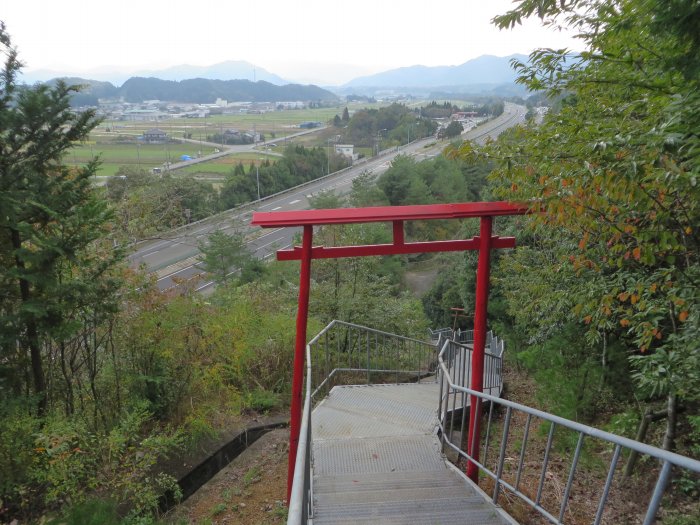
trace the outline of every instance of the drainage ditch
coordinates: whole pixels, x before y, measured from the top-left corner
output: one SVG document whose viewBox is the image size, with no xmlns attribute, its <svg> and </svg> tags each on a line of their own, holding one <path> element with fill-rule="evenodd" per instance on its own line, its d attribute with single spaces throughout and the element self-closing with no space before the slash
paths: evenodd
<svg viewBox="0 0 700 525">
<path fill-rule="evenodd" d="M 184 501 L 206 483 L 257 440 L 271 430 L 287 427 L 289 423 L 285 422 L 276 422 L 250 427 L 243 430 L 180 478 L 178 482 L 183 497 L 176 499 L 172 493 L 167 493 L 159 500 L 159 508 L 161 512 L 165 512 Z"/>
</svg>

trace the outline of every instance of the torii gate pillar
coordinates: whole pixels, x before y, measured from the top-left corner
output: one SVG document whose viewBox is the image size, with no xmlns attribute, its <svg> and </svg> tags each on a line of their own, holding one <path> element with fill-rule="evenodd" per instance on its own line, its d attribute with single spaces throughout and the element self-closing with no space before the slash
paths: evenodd
<svg viewBox="0 0 700 525">
<path fill-rule="evenodd" d="M 478 259 L 475 298 L 474 325 L 474 337 L 471 370 L 470 388 L 483 393 L 484 360 L 486 336 L 490 270 L 490 258 L 493 218 L 489 216 L 482 216 L 480 220 L 480 242 Z M 468 433 L 467 452 L 469 456 L 478 459 L 480 443 L 480 420 L 481 398 L 472 395 L 470 401 L 470 409 Z M 478 483 L 478 468 L 472 461 L 467 464 L 467 475 L 474 483 Z"/>
<path fill-rule="evenodd" d="M 289 502 L 294 474 L 300 431 L 303 401 L 302 396 L 304 371 L 305 349 L 307 338 L 307 327 L 310 286 L 311 254 L 313 231 L 313 225 L 304 225 L 303 230 L 301 267 L 300 272 L 300 280 L 296 326 L 295 349 L 293 368 L 292 394 L 290 410 L 290 447 L 288 459 L 288 476 L 287 501 Z"/>
</svg>

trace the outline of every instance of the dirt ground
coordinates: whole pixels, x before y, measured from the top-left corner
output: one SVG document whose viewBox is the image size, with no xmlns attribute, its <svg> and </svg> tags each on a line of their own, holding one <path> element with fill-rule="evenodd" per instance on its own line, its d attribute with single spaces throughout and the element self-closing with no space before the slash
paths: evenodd
<svg viewBox="0 0 700 525">
<path fill-rule="evenodd" d="M 271 431 L 259 439 L 187 500 L 169 512 L 164 521 L 169 524 L 178 525 L 190 524 L 203 525 L 263 525 L 285 523 L 287 514 L 286 493 L 287 462 L 289 429 L 280 429 Z"/>
</svg>

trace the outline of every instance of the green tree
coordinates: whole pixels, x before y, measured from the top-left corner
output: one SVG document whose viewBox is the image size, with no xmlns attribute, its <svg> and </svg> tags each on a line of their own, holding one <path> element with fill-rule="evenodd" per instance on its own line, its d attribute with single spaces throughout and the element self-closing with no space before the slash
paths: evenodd
<svg viewBox="0 0 700 525">
<path fill-rule="evenodd" d="M 387 204 L 386 198 L 383 192 L 377 187 L 376 180 L 376 176 L 370 170 L 364 170 L 361 174 L 352 180 L 352 186 L 349 198 L 349 202 L 352 207 L 358 207 L 379 206 Z"/>
<path fill-rule="evenodd" d="M 345 107 L 342 114 L 342 122 L 346 124 L 350 121 L 350 119 L 349 112 L 347 107 Z"/>
<path fill-rule="evenodd" d="M 93 110 L 75 114 L 70 108 L 71 95 L 79 89 L 58 81 L 53 87 L 43 85 L 27 88 L 18 86 L 17 76 L 21 66 L 4 25 L 0 22 L 0 51 L 6 56 L 0 79 L 0 224 L 0 255 L 3 269 L 0 278 L 0 362 L 16 364 L 15 374 L 22 378 L 26 372 L 23 363 L 28 362 L 40 414 L 45 412 L 48 402 L 43 353 L 52 342 L 66 340 L 79 331 L 81 314 L 100 304 L 108 304 L 115 284 L 104 279 L 120 254 L 107 247 L 99 247 L 98 240 L 108 235 L 107 224 L 111 214 L 106 203 L 96 198 L 91 181 L 99 163 L 94 160 L 82 168 L 70 168 L 63 164 L 63 158 L 74 142 L 87 139 L 89 133 L 99 122 Z"/>
<path fill-rule="evenodd" d="M 154 176 L 141 169 L 123 166 L 118 171 L 115 177 L 110 178 L 106 187 L 106 194 L 115 206 L 117 231 L 129 241 L 133 242 L 152 236 L 158 232 L 167 230 L 207 217 L 216 210 L 219 204 L 219 198 L 211 184 L 186 178 L 177 178 L 167 175 L 160 177 Z M 222 190 L 222 199 L 227 193 Z"/>
<path fill-rule="evenodd" d="M 553 273 L 558 265 L 569 264 L 572 277 L 566 290 L 573 314 L 586 329 L 589 345 L 605 351 L 606 337 L 612 335 L 624 342 L 636 371 L 634 376 L 641 394 L 666 397 L 668 417 L 664 448 L 674 447 L 678 403 L 696 399 L 700 390 L 699 366 L 700 300 L 700 237 L 697 226 L 700 221 L 700 138 L 696 132 L 700 124 L 700 92 L 697 72 L 700 68 L 700 41 L 696 27 L 700 8 L 698 1 L 654 2 L 639 0 L 593 1 L 522 0 L 513 10 L 495 19 L 499 28 L 513 27 L 529 16 L 538 15 L 547 25 L 564 24 L 576 29 L 588 48 L 577 59 L 563 50 L 537 50 L 530 55 L 530 64 L 515 63 L 521 81 L 532 90 L 544 90 L 552 98 L 564 93 L 559 111 L 547 116 L 541 126 L 523 132 L 518 142 L 500 142 L 489 154 L 501 162 L 495 175 L 498 197 L 529 203 L 539 212 L 529 219 L 538 229 L 574 247 L 563 262 L 560 255 L 542 269 Z M 475 151 L 466 143 L 460 150 L 461 157 L 472 157 Z"/>
<path fill-rule="evenodd" d="M 255 261 L 250 253 L 247 249 L 243 236 L 237 233 L 232 235 L 227 234 L 222 231 L 216 231 L 208 237 L 208 243 L 200 243 L 199 248 L 202 253 L 200 258 L 206 271 L 219 283 L 226 283 L 237 269 L 243 272 L 254 265 Z"/>
<path fill-rule="evenodd" d="M 313 209 L 334 209 L 343 207 L 343 202 L 341 197 L 336 194 L 333 190 L 323 190 L 312 196 L 309 200 L 310 207 Z"/>
<path fill-rule="evenodd" d="M 461 135 L 464 130 L 462 123 L 457 121 L 453 121 L 445 128 L 445 136 L 448 138 L 453 138 Z"/>
</svg>

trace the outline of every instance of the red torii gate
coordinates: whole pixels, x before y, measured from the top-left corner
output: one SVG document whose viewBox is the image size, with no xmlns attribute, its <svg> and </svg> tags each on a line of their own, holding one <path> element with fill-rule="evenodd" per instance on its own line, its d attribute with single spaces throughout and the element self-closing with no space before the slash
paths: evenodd
<svg viewBox="0 0 700 525">
<path fill-rule="evenodd" d="M 483 392 L 483 374 L 490 267 L 490 249 L 515 248 L 515 238 L 492 236 L 493 217 L 497 216 L 520 215 L 528 212 L 528 207 L 507 202 L 475 202 L 471 203 L 353 208 L 268 212 L 254 212 L 251 224 L 266 228 L 303 227 L 302 246 L 276 252 L 279 261 L 300 260 L 301 264 L 293 373 L 290 425 L 290 443 L 288 473 L 288 500 L 291 492 L 301 421 L 303 376 L 309 299 L 311 260 L 316 259 L 472 250 L 479 250 L 477 272 L 471 386 L 473 390 Z M 332 247 L 312 246 L 313 226 L 339 224 L 366 223 L 372 222 L 393 222 L 393 242 L 389 244 Z M 480 217 L 480 235 L 471 239 L 419 242 L 404 242 L 404 221 L 473 218 Z M 473 441 L 474 434 L 479 435 L 479 419 L 475 409 L 477 402 L 473 398 L 470 403 L 470 418 L 468 444 L 468 453 L 477 461 L 479 456 L 479 440 Z M 474 482 L 478 482 L 478 470 L 475 464 L 469 462 L 466 473 Z"/>
</svg>

